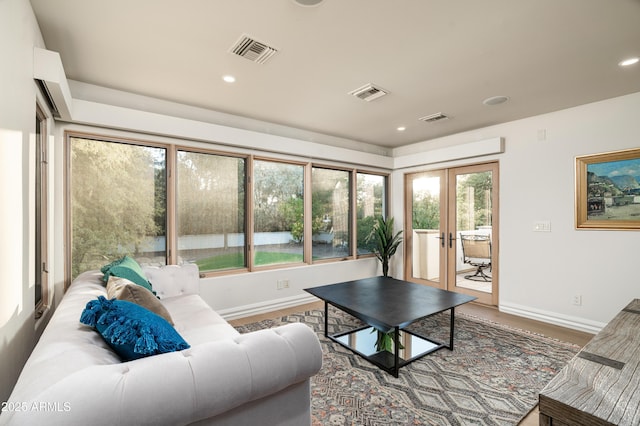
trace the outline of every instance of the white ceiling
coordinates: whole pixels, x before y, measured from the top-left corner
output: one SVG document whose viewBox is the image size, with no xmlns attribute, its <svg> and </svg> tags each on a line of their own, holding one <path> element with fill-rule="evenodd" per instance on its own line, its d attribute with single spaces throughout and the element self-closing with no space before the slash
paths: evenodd
<svg viewBox="0 0 640 426">
<path fill-rule="evenodd" d="M 68 79 L 356 141 L 390 148 L 640 91 L 640 64 L 621 69 L 617 62 L 631 56 L 640 56 L 640 0 L 327 0 L 314 7 L 303 7 L 290 0 L 31 0 L 48 50 L 59 51 Z M 244 33 L 279 50 L 264 64 L 255 63 L 228 51 Z M 391 93 L 367 103 L 347 93 L 371 82 Z M 484 106 L 482 100 L 497 95 L 509 96 L 509 102 L 494 106 Z M 440 111 L 451 118 L 433 123 L 421 122 L 419 118 Z M 237 80 L 232 84 L 223 82 L 222 75 L 233 74 Z M 396 131 L 397 126 L 407 126 L 404 132 Z"/>
</svg>

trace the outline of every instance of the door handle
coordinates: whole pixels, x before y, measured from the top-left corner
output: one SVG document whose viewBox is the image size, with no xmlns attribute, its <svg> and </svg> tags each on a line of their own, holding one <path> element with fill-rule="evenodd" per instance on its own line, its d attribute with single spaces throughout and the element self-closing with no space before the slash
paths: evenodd
<svg viewBox="0 0 640 426">
<path fill-rule="evenodd" d="M 446 233 L 442 232 L 440 237 L 434 237 L 441 240 L 441 247 L 444 248 L 445 246 L 445 234 Z"/>
<path fill-rule="evenodd" d="M 454 236 L 453 235 L 450 231 L 449 236 L 449 248 L 452 248 L 453 241 L 457 239 L 452 237 Z"/>
</svg>

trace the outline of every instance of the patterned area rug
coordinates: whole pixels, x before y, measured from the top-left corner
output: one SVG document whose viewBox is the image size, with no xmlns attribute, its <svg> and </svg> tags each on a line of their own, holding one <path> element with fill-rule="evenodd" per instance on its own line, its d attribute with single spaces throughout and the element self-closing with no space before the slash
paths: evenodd
<svg viewBox="0 0 640 426">
<path fill-rule="evenodd" d="M 426 356 L 400 369 L 399 378 L 395 378 L 342 346 L 324 337 L 324 311 L 312 310 L 274 320 L 267 320 L 236 328 L 243 333 L 291 322 L 302 322 L 313 328 L 319 337 L 323 350 L 323 368 L 312 380 L 312 425 L 516 425 L 537 403 L 538 393 L 551 379 L 581 348 L 577 346 L 466 315 L 457 314 L 455 320 L 454 350 L 442 349 Z M 442 313 L 413 324 L 409 329 L 439 341 L 448 341 L 450 317 L 448 313 Z M 329 308 L 329 333 L 344 331 L 360 324 L 358 320 L 338 310 Z"/>
</svg>

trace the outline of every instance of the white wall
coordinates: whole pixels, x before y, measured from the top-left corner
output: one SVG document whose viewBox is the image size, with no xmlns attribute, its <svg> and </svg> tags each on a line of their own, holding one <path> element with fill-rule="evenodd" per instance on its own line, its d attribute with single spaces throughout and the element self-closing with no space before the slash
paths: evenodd
<svg viewBox="0 0 640 426">
<path fill-rule="evenodd" d="M 0 342 L 0 401 L 6 401 L 23 365 L 48 319 L 49 312 L 39 321 L 34 320 L 34 248 L 32 242 L 34 237 L 35 209 L 34 205 L 35 127 L 37 89 L 33 79 L 33 46 L 43 46 L 42 38 L 29 2 L 25 0 L 1 0 L 0 5 L 0 198 Z"/>
<path fill-rule="evenodd" d="M 326 263 L 316 265 L 257 272 L 204 279 L 201 283 L 201 292 L 204 299 L 225 318 L 231 319 L 274 310 L 318 300 L 302 289 L 315 286 L 365 278 L 381 274 L 377 259 L 371 258 L 355 261 Z M 285 280 L 289 281 L 289 287 L 281 290 L 276 289 L 278 280 Z"/>
<path fill-rule="evenodd" d="M 576 230 L 574 223 L 574 165 L 576 156 L 640 147 L 640 92 L 625 96 L 451 136 L 394 150 L 395 157 L 425 152 L 431 149 L 459 151 L 459 145 L 488 138 L 503 137 L 505 141 L 505 153 L 484 158 L 448 162 L 399 170 L 393 172 L 395 220 L 402 219 L 402 175 L 408 171 L 442 168 L 496 158 L 500 165 L 500 281 L 499 300 L 500 310 L 589 331 L 597 331 L 633 298 L 640 297 L 640 285 L 635 266 L 638 260 L 640 233 L 631 231 L 608 231 Z M 551 233 L 533 232 L 533 223 L 542 220 L 551 221 Z M 574 295 L 582 295 L 582 306 L 572 305 Z"/>
</svg>

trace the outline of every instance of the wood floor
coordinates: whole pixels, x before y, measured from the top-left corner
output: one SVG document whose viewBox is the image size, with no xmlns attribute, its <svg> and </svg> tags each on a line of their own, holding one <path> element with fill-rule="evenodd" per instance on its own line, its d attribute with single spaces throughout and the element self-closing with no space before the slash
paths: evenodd
<svg viewBox="0 0 640 426">
<path fill-rule="evenodd" d="M 563 341 L 573 343 L 583 347 L 594 335 L 565 328 L 500 312 L 498 309 L 474 303 L 468 303 L 455 309 L 457 313 L 464 313 L 504 324 L 513 327 L 530 331 Z M 275 311 L 268 313 L 229 321 L 231 325 L 236 326 L 250 323 L 266 319 L 278 318 L 292 313 L 307 310 L 324 308 L 323 302 L 317 302 L 298 306 L 284 310 Z M 537 407 L 520 423 L 520 426 L 533 426 L 539 424 Z"/>
</svg>

